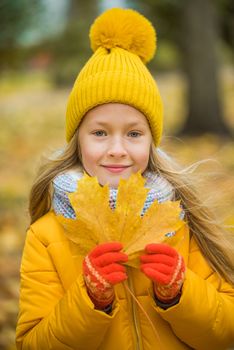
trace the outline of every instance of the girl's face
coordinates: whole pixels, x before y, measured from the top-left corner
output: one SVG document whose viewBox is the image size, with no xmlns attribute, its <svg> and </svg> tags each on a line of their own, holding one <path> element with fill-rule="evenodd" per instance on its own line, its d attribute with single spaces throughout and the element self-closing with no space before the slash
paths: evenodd
<svg viewBox="0 0 234 350">
<path fill-rule="evenodd" d="M 133 173 L 140 171 L 143 173 L 147 167 L 149 158 L 150 146 L 152 142 L 152 137 L 148 122 L 144 115 L 135 108 L 128 105 L 116 103 L 108 103 L 96 107 L 89 111 L 83 119 L 78 131 L 79 144 L 82 158 L 82 163 L 85 170 L 90 176 L 97 176 L 99 183 L 104 186 L 107 182 L 113 188 L 117 188 L 120 178 L 127 179 Z"/>
</svg>

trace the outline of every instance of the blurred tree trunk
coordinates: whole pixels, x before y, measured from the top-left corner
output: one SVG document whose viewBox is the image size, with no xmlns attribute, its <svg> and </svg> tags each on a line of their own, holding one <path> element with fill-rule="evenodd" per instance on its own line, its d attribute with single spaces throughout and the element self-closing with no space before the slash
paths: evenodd
<svg viewBox="0 0 234 350">
<path fill-rule="evenodd" d="M 219 134 L 228 135 L 229 131 L 223 120 L 222 115 L 219 97 L 219 90 L 217 77 L 218 65 L 216 51 L 216 45 L 218 41 L 218 33 L 215 9 L 213 0 L 186 0 L 183 5 L 181 18 L 182 24 L 181 39 L 182 51 L 184 67 L 188 80 L 188 115 L 183 129 L 180 133 L 187 134 L 200 134 L 206 132 L 212 132 Z"/>
<path fill-rule="evenodd" d="M 226 0 L 221 2 L 222 5 L 220 9 L 221 13 L 221 20 L 222 36 L 227 45 L 231 48 L 233 57 L 234 55 L 234 1 L 232 0 Z"/>
<path fill-rule="evenodd" d="M 94 19 L 93 15 L 97 14 L 98 1 L 96 0 L 87 0 L 83 1 L 77 0 L 70 0 L 69 15 L 68 13 L 69 20 L 72 20 L 77 21 L 78 17 L 80 19 L 88 19 L 92 21 L 94 20 Z"/>
<path fill-rule="evenodd" d="M 37 17 L 43 10 L 44 6 L 41 1 L 34 2 L 29 0 L 16 0 L 14 1 L 0 1 L 0 72 L 6 69 L 19 68 L 23 64 L 26 54 L 27 49 L 20 44 L 20 36 L 31 26 Z"/>
<path fill-rule="evenodd" d="M 83 54 L 87 57 L 88 53 L 91 54 L 89 38 L 89 30 L 92 23 L 98 14 L 98 0 L 86 0 L 82 1 L 78 0 L 70 0 L 70 4 L 69 8 L 68 13 L 67 27 L 65 31 L 67 31 L 68 35 L 75 35 L 79 36 L 79 40 L 76 44 L 77 48 L 79 48 L 79 52 L 82 56 Z"/>
<path fill-rule="evenodd" d="M 159 1 L 151 0 L 136 0 L 136 4 L 135 8 L 138 9 L 150 19 L 155 26 L 159 37 L 159 42 L 164 39 L 176 44 L 182 61 L 182 68 L 185 72 L 188 82 L 188 94 L 187 98 L 188 108 L 188 113 L 185 124 L 180 134 L 201 134 L 207 132 L 211 132 L 222 135 L 230 135 L 230 132 L 224 121 L 219 98 L 220 94 L 217 74 L 218 74 L 217 44 L 220 39 L 217 15 L 216 11 L 220 10 L 218 1 L 208 0 L 183 0 L 179 1 L 163 0 Z"/>
<path fill-rule="evenodd" d="M 89 32 L 90 26 L 98 14 L 98 0 L 86 0 L 82 1 L 76 0 L 70 0 L 67 15 L 67 24 L 63 34 L 59 36 L 53 45 L 53 53 L 55 58 L 51 73 L 52 78 L 55 84 L 59 86 L 68 85 L 70 86 L 74 81 L 77 75 L 92 53 L 89 40 Z"/>
</svg>

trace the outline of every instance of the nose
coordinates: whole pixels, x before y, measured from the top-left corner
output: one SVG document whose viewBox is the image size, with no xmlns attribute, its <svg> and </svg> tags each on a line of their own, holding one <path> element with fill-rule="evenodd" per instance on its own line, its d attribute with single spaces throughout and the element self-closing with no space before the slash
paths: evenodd
<svg viewBox="0 0 234 350">
<path fill-rule="evenodd" d="M 108 156 L 112 157 L 121 158 L 125 157 L 127 155 L 127 151 L 125 145 L 124 146 L 124 141 L 121 137 L 117 137 L 113 139 L 112 139 L 108 147 L 108 151 L 107 152 Z"/>
</svg>

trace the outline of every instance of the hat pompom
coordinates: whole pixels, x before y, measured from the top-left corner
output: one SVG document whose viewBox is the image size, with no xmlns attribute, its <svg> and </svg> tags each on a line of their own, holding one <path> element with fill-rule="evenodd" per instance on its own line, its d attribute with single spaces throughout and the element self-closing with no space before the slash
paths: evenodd
<svg viewBox="0 0 234 350">
<path fill-rule="evenodd" d="M 141 58 L 144 63 L 149 62 L 154 56 L 156 49 L 156 32 L 150 21 L 136 11 L 129 9 L 113 8 L 106 11 L 95 20 L 90 29 L 90 37 L 91 47 L 94 52 L 100 47 L 103 47 L 107 49 L 111 49 L 115 47 L 120 47 L 137 55 Z"/>
</svg>

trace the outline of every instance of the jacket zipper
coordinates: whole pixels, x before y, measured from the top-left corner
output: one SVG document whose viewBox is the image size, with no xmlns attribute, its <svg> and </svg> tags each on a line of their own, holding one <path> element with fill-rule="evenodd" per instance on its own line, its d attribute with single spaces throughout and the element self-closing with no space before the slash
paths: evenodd
<svg viewBox="0 0 234 350">
<path fill-rule="evenodd" d="M 137 350 L 143 350 L 142 345 L 142 341 L 140 332 L 139 323 L 136 307 L 136 304 L 134 300 L 132 300 L 132 296 L 126 291 L 128 295 L 128 300 L 130 305 L 133 322 L 133 332 L 135 343 L 136 345 L 134 349 Z M 135 296 L 134 290 L 132 278 L 130 268 L 129 271 L 127 282 L 129 288 Z"/>
</svg>

